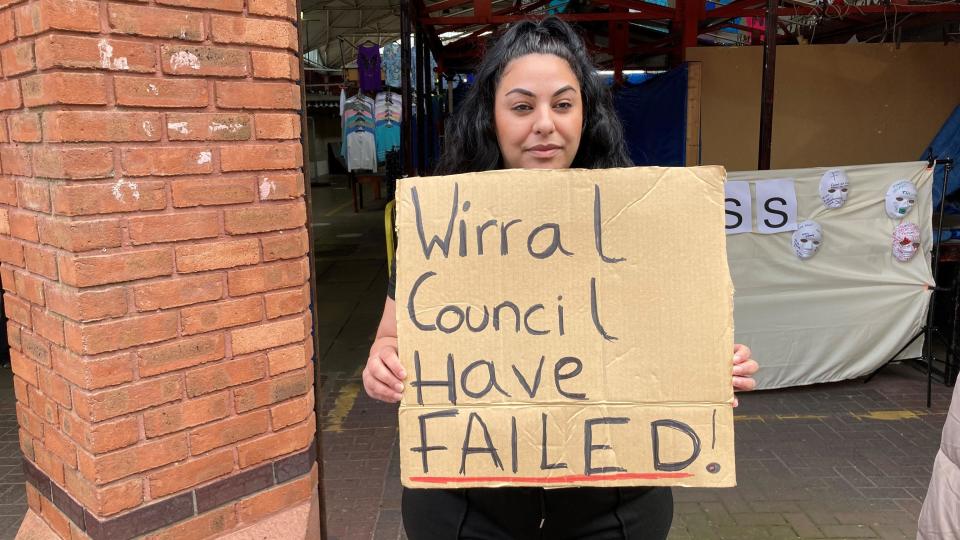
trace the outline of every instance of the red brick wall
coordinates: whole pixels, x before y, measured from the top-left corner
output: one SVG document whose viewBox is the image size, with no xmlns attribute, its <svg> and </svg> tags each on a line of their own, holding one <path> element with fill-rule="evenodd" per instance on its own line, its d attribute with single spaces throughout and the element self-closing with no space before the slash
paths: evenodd
<svg viewBox="0 0 960 540">
<path fill-rule="evenodd" d="M 16 392 L 21 446 L 27 462 L 29 506 L 65 539 L 74 531 L 96 538 L 105 528 L 147 523 L 157 512 L 167 515 L 161 536 L 177 537 L 177 527 L 236 528 L 310 496 L 317 479 L 302 465 L 314 435 L 306 219 L 301 147 L 295 2 L 284 0 L 157 0 L 124 2 L 79 0 L 0 1 L 0 268 Z M 204 486 L 217 484 L 230 493 L 231 477 L 265 475 L 268 468 L 273 476 L 258 484 L 260 494 L 245 492 L 226 502 L 211 497 L 198 515 L 173 510 L 187 492 L 199 502 Z M 279 492 L 284 504 L 258 499 Z M 297 462 L 297 478 L 284 465 Z"/>
</svg>

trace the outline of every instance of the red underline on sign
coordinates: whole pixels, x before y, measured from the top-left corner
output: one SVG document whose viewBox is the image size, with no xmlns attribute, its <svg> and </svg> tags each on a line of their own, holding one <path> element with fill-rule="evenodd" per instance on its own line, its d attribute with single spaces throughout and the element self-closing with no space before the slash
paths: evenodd
<svg viewBox="0 0 960 540">
<path fill-rule="evenodd" d="M 478 482 L 493 482 L 535 484 L 578 483 L 603 482 L 614 480 L 650 480 L 686 478 L 694 476 L 690 473 L 676 472 L 660 472 L 656 473 L 623 473 L 588 475 L 572 475 L 553 477 L 523 477 L 501 476 L 455 477 L 429 477 L 419 476 L 409 477 L 410 481 L 415 482 L 437 484 L 456 484 Z"/>
</svg>

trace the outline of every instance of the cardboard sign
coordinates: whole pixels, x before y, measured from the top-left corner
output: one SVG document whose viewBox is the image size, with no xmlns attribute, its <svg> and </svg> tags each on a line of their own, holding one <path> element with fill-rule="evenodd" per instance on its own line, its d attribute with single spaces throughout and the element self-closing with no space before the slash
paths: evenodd
<svg viewBox="0 0 960 540">
<path fill-rule="evenodd" d="M 408 374 L 399 413 L 402 484 L 409 487 L 678 485 L 726 487 L 736 485 L 731 380 L 733 340 L 732 289 L 725 252 L 723 168 L 718 167 L 542 171 L 520 170 L 401 180 L 397 193 L 398 263 L 396 299 L 400 358 Z"/>
</svg>

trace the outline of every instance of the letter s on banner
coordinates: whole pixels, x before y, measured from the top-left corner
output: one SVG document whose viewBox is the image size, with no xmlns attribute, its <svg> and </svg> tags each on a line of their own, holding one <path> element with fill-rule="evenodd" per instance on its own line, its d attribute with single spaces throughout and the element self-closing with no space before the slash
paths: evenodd
<svg viewBox="0 0 960 540">
<path fill-rule="evenodd" d="M 725 185 L 725 225 L 726 235 L 752 232 L 752 200 L 749 182 L 743 181 L 728 181 Z"/>
<path fill-rule="evenodd" d="M 777 179 L 775 180 L 756 181 L 755 186 L 757 205 L 757 232 L 764 234 L 773 234 L 797 230 L 797 220 L 797 204 L 794 180 L 790 179 Z"/>
</svg>

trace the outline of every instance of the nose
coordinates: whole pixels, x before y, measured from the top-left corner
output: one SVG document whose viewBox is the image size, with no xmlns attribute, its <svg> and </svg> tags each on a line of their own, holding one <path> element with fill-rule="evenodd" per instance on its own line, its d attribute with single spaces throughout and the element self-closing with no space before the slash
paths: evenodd
<svg viewBox="0 0 960 540">
<path fill-rule="evenodd" d="M 540 107 L 537 111 L 537 115 L 533 127 L 534 132 L 539 135 L 551 134 L 555 130 L 555 126 L 550 107 Z"/>
</svg>

